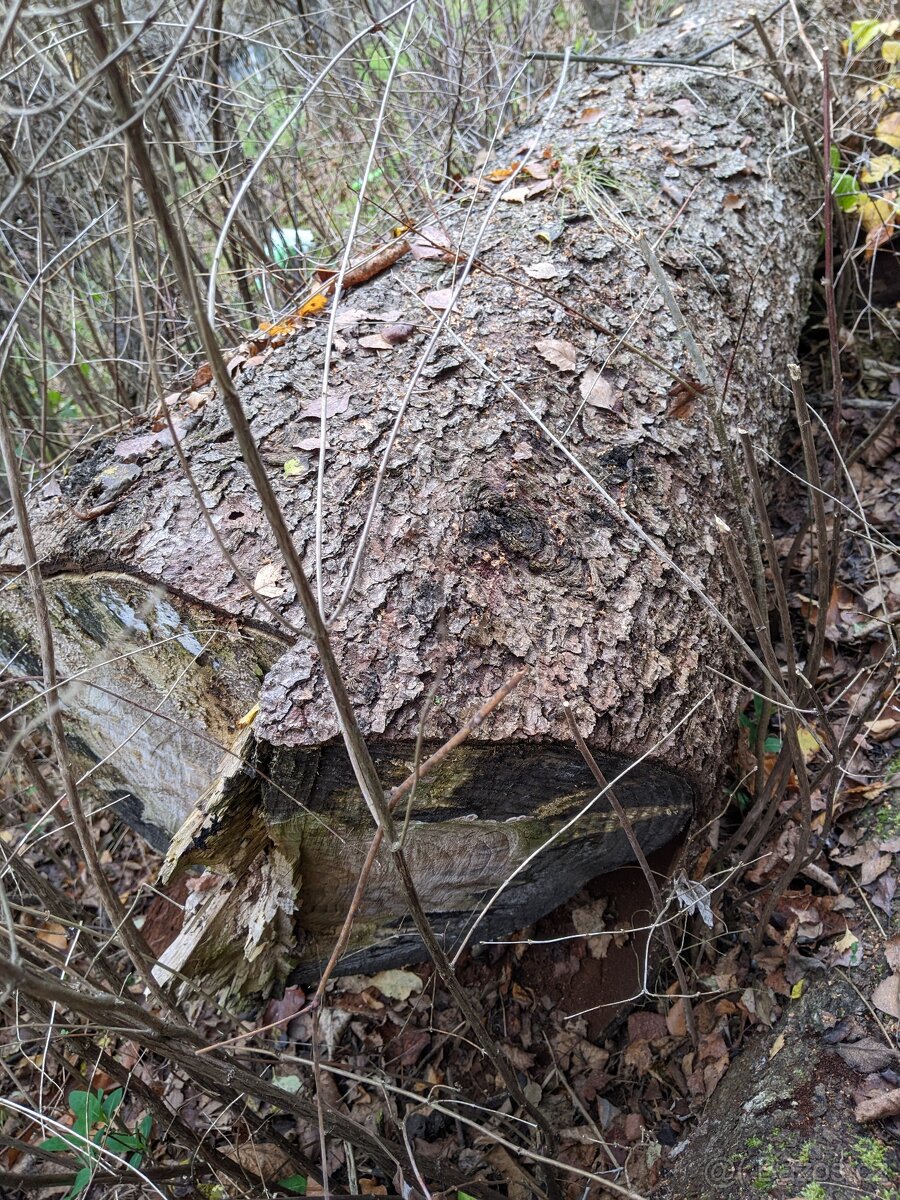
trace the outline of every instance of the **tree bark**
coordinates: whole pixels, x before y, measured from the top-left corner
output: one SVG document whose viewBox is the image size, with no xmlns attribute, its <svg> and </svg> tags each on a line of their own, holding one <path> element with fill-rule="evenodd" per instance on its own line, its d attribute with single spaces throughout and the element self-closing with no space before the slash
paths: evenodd
<svg viewBox="0 0 900 1200">
<path fill-rule="evenodd" d="M 710 812 L 736 698 L 732 584 L 719 552 L 713 517 L 740 525 L 711 416 L 720 405 L 734 449 L 736 429 L 749 429 L 761 456 L 776 451 L 788 394 L 780 381 L 795 347 L 816 255 L 821 170 L 786 132 L 794 115 L 776 94 L 753 34 L 727 45 L 699 69 L 664 65 L 571 72 L 556 106 L 501 142 L 485 171 L 531 163 L 514 181 L 467 181 L 407 237 L 412 252 L 341 300 L 328 395 L 320 581 L 335 652 L 387 788 L 408 776 L 420 736 L 423 759 L 521 667 L 528 675 L 474 736 L 416 788 L 406 847 L 426 909 L 449 946 L 456 943 L 484 899 L 509 880 L 477 934 L 498 935 L 529 922 L 631 855 L 604 799 L 573 819 L 599 791 L 573 744 L 560 706 L 569 698 L 581 730 L 632 816 L 648 852 Z M 63 668 L 74 675 L 65 712 L 75 752 L 100 795 L 161 848 L 175 839 L 181 865 L 201 862 L 226 880 L 205 897 L 170 964 L 257 991 L 276 977 L 310 978 L 331 949 L 373 832 L 344 751 L 320 664 L 307 637 L 288 637 L 218 553 L 165 438 L 147 435 L 104 445 L 72 467 L 58 494 L 35 497 L 34 516 Z M 328 313 L 235 355 L 241 394 L 309 576 L 316 579 L 316 449 Z M 172 404 L 196 481 L 234 558 L 251 581 L 267 566 L 270 600 L 297 628 L 304 624 L 224 414 L 211 389 L 201 387 Z M 347 971 L 407 960 L 421 952 L 387 863 L 380 860 L 355 927 Z M 628 47 L 634 58 L 688 58 L 741 32 L 741 4 L 703 4 Z M 15 673 L 39 675 L 27 589 L 13 581 L 0 600 L 0 644 Z M 634 241 L 645 228 L 712 378 L 707 391 Z M 390 431 L 411 387 L 354 584 L 341 607 Z M 445 330 L 429 345 L 441 304 L 470 252 L 476 260 Z M 789 9 L 768 23 L 783 62 L 792 63 L 799 46 Z M 0 562 L 15 577 L 22 560 L 13 534 L 5 536 Z M 259 699 L 259 716 L 230 752 L 240 716 Z M 793 87 L 805 101 L 811 92 L 797 69 Z"/>
</svg>

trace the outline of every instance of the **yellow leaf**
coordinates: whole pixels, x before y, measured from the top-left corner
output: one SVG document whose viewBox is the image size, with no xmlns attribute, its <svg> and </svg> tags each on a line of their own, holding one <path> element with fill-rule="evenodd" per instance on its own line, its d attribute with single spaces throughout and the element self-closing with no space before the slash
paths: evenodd
<svg viewBox="0 0 900 1200">
<path fill-rule="evenodd" d="M 863 227 L 867 233 L 893 225 L 896 219 L 896 214 L 894 206 L 890 201 L 882 198 L 876 199 L 867 198 L 860 203 L 857 211 Z"/>
<path fill-rule="evenodd" d="M 888 40 L 883 43 L 882 48 L 882 55 L 884 60 L 893 64 L 900 62 L 900 41 L 894 40 Z"/>
<path fill-rule="evenodd" d="M 871 18 L 867 18 L 851 22 L 850 30 L 852 35 L 841 44 L 845 53 L 859 53 L 879 37 L 890 37 L 900 25 L 900 21 L 895 20 L 881 21 Z"/>
<path fill-rule="evenodd" d="M 773 1059 L 783 1048 L 785 1044 L 785 1035 L 782 1031 L 776 1038 L 769 1052 L 769 1060 Z"/>
<path fill-rule="evenodd" d="M 838 952 L 842 954 L 849 951 L 855 955 L 859 940 L 857 936 L 846 926 L 844 935 L 835 941 L 834 947 Z"/>
<path fill-rule="evenodd" d="M 279 323 L 270 325 L 265 331 L 270 339 L 281 338 L 285 338 L 296 332 L 294 325 L 289 321 L 283 321 Z"/>
<path fill-rule="evenodd" d="M 860 172 L 860 182 L 868 185 L 880 183 L 886 176 L 900 172 L 900 160 L 893 154 L 876 155 L 870 160 L 869 165 Z"/>
<path fill-rule="evenodd" d="M 896 149 L 900 149 L 900 111 L 895 111 L 888 114 L 876 126 L 875 137 Z"/>
<path fill-rule="evenodd" d="M 318 313 L 327 306 L 328 301 L 326 296 L 320 293 L 311 297 L 298 308 L 296 315 L 300 317 L 306 317 L 314 315 Z"/>
<path fill-rule="evenodd" d="M 805 979 L 801 979 L 791 987 L 791 1000 L 799 1000 L 802 996 L 804 992 L 806 984 Z"/>
<path fill-rule="evenodd" d="M 245 728 L 252 724 L 261 709 L 258 703 L 257 703 L 242 716 L 237 722 L 238 728 Z"/>
<path fill-rule="evenodd" d="M 811 730 L 804 728 L 799 728 L 797 735 L 798 743 L 805 762 L 808 762 L 821 750 L 822 744 L 817 735 Z"/>
</svg>

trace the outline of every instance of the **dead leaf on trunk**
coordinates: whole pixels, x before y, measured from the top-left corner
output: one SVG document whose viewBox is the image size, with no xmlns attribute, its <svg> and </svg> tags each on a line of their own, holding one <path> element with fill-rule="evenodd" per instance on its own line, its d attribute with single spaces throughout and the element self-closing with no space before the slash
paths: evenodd
<svg viewBox="0 0 900 1200">
<path fill-rule="evenodd" d="M 445 310 L 450 307 L 453 299 L 453 288 L 446 288 L 430 290 L 425 293 L 423 299 L 424 303 L 430 308 L 437 310 Z"/>
<path fill-rule="evenodd" d="M 413 258 L 417 260 L 444 260 L 453 258 L 453 251 L 447 234 L 437 226 L 425 226 L 418 231 L 411 245 Z"/>
<path fill-rule="evenodd" d="M 254 591 L 258 594 L 267 598 L 279 598 L 285 595 L 285 588 L 279 583 L 282 573 L 282 566 L 279 562 L 275 564 L 268 564 L 260 568 L 254 580 Z"/>
<path fill-rule="evenodd" d="M 580 394 L 586 403 L 596 408 L 608 411 L 618 411 L 620 404 L 616 393 L 611 383 L 596 368 L 588 368 L 583 375 L 579 386 Z"/>
<path fill-rule="evenodd" d="M 524 204 L 529 195 L 529 190 L 528 186 L 521 186 L 510 189 L 501 196 L 501 200 L 508 203 L 517 203 Z"/>
<path fill-rule="evenodd" d="M 540 280 L 548 280 L 557 278 L 559 273 L 553 263 L 548 261 L 541 261 L 537 263 L 529 265 L 524 268 L 526 275 L 533 279 Z"/>
<path fill-rule="evenodd" d="M 377 334 L 367 335 L 359 339 L 359 345 L 364 348 L 375 350 L 391 350 L 395 347 L 380 334 L 376 333 Z"/>
<path fill-rule="evenodd" d="M 326 402 L 326 416 L 329 418 L 342 413 L 348 409 L 350 401 L 349 389 L 343 388 L 339 390 L 330 388 Z M 322 413 L 322 403 L 321 394 L 318 394 L 306 405 L 299 415 L 303 418 L 320 418 Z"/>
<path fill-rule="evenodd" d="M 565 373 L 577 370 L 577 352 L 575 346 L 570 341 L 548 338 L 541 339 L 534 343 L 535 349 L 552 365 Z"/>
</svg>

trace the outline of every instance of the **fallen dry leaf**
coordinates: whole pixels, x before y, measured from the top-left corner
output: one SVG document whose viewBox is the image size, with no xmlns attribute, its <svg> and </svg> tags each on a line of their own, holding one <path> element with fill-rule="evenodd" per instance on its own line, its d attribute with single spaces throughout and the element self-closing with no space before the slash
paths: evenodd
<svg viewBox="0 0 900 1200">
<path fill-rule="evenodd" d="M 269 1001 L 264 1010 L 262 1018 L 262 1024 L 267 1025 L 286 1022 L 294 1016 L 304 1007 L 306 998 L 303 989 L 298 987 L 286 987 L 281 999 L 273 999 Z"/>
<path fill-rule="evenodd" d="M 868 1037 L 853 1043 L 838 1043 L 833 1048 L 852 1069 L 862 1074 L 878 1073 L 888 1068 L 900 1058 L 900 1054 L 887 1044 Z"/>
<path fill-rule="evenodd" d="M 872 996 L 872 1002 L 880 1011 L 900 1020 L 900 974 L 893 973 L 879 983 L 874 990 Z"/>
<path fill-rule="evenodd" d="M 375 350 L 391 350 L 395 347 L 380 334 L 376 333 L 359 338 L 359 345 L 364 348 Z"/>
<path fill-rule="evenodd" d="M 369 978 L 368 985 L 377 988 L 386 998 L 398 1000 L 406 1000 L 411 995 L 422 990 L 423 984 L 421 977 L 413 972 L 399 969 L 392 969 L 380 972 Z"/>
<path fill-rule="evenodd" d="M 260 568 L 254 580 L 254 591 L 267 598 L 278 598 L 285 595 L 285 588 L 278 582 L 282 573 L 282 564 L 268 564 Z"/>
<path fill-rule="evenodd" d="M 680 420 L 685 420 L 691 415 L 698 395 L 702 394 L 708 389 L 689 377 L 683 380 L 676 381 L 667 393 L 671 401 L 667 411 L 668 415 Z"/>
<path fill-rule="evenodd" d="M 862 169 L 859 176 L 860 182 L 865 185 L 879 184 L 888 174 L 900 174 L 900 160 L 894 155 L 886 154 L 872 157 L 869 162 L 868 166 Z"/>
<path fill-rule="evenodd" d="M 696 106 L 690 98 L 686 97 L 681 97 L 670 102 L 670 107 L 683 118 L 690 118 L 696 116 L 698 111 Z"/>
<path fill-rule="evenodd" d="M 685 1006 L 685 1001 L 683 997 L 679 997 L 674 1002 L 670 1008 L 666 1016 L 666 1022 L 669 1033 L 673 1036 L 678 1037 L 682 1037 L 686 1035 L 687 1030 Z"/>
<path fill-rule="evenodd" d="M 543 181 L 539 181 L 532 184 L 527 188 L 527 198 L 529 199 L 539 195 L 549 190 L 554 186 L 554 181 L 551 179 Z"/>
<path fill-rule="evenodd" d="M 589 367 L 582 377 L 579 387 L 580 393 L 584 401 L 593 407 L 610 411 L 615 411 L 617 407 L 617 401 L 615 391 L 610 383 L 599 370 Z"/>
<path fill-rule="evenodd" d="M 37 940 L 61 952 L 65 952 L 68 948 L 68 940 L 65 927 L 57 922 L 50 921 L 43 924 L 36 934 Z"/>
<path fill-rule="evenodd" d="M 860 881 L 864 886 L 871 883 L 886 870 L 892 865 L 892 856 L 889 854 L 876 854 L 863 863 L 861 868 Z"/>
<path fill-rule="evenodd" d="M 153 433 L 145 434 L 126 439 L 116 445 L 114 451 L 115 455 L 125 462 L 134 463 L 152 455 L 160 448 L 172 444 L 171 434 L 167 425 Z M 176 433 L 180 435 L 183 428 L 175 421 Z"/>
<path fill-rule="evenodd" d="M 529 197 L 530 191 L 529 186 L 520 186 L 510 189 L 501 196 L 501 200 L 508 203 L 517 203 L 524 204 Z"/>
<path fill-rule="evenodd" d="M 346 331 L 358 324 L 362 320 L 370 319 L 370 314 L 365 310 L 359 308 L 346 306 L 341 305 L 338 309 L 336 316 L 335 326 L 336 330 Z"/>
<path fill-rule="evenodd" d="M 541 339 L 534 343 L 535 349 L 550 363 L 563 372 L 575 371 L 577 367 L 577 351 L 573 344 L 565 340 L 548 338 L 549 339 Z"/>
<path fill-rule="evenodd" d="M 418 231 L 411 245 L 413 258 L 417 260 L 439 260 L 453 257 L 452 248 L 447 234 L 437 226 L 425 226 Z"/>
<path fill-rule="evenodd" d="M 524 268 L 526 275 L 533 279 L 540 280 L 548 280 L 558 277 L 558 272 L 555 266 L 551 262 L 544 261 L 529 265 Z"/>
<path fill-rule="evenodd" d="M 453 299 L 453 288 L 446 288 L 430 290 L 425 293 L 423 299 L 424 303 L 430 308 L 437 310 L 445 310 L 450 307 Z"/>
<path fill-rule="evenodd" d="M 886 143 L 894 149 L 900 149 L 900 111 L 895 111 L 886 115 L 878 124 L 875 131 L 875 137 Z"/>
<path fill-rule="evenodd" d="M 249 1140 L 242 1145 L 222 1151 L 226 1156 L 240 1165 L 270 1181 L 275 1181 L 280 1177 L 290 1173 L 292 1161 L 289 1153 L 274 1143 L 267 1143 L 256 1140 Z"/>
<path fill-rule="evenodd" d="M 628 1036 L 630 1042 L 643 1040 L 650 1041 L 666 1039 L 669 1032 L 666 1019 L 661 1014 L 653 1012 L 638 1012 L 631 1014 L 628 1018 Z"/>
<path fill-rule="evenodd" d="M 509 167 L 497 168 L 486 174 L 485 178 L 493 182 L 501 182 L 512 175 L 520 164 L 515 160 Z"/>
<path fill-rule="evenodd" d="M 202 408 L 211 397 L 213 393 L 211 387 L 201 391 L 192 391 L 185 396 L 185 401 L 193 413 Z"/>
<path fill-rule="evenodd" d="M 349 389 L 344 388 L 340 390 L 329 390 L 326 405 L 326 417 L 331 417 L 345 412 L 349 408 L 350 396 Z M 301 418 L 320 418 L 322 413 L 321 393 L 310 401 L 299 414 Z"/>
</svg>

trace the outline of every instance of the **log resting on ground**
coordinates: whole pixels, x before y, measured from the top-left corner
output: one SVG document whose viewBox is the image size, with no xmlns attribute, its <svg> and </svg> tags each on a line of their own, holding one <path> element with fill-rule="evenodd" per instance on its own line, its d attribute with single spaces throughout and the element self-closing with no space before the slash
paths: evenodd
<svg viewBox="0 0 900 1200">
<path fill-rule="evenodd" d="M 735 610 L 712 519 L 736 514 L 709 414 L 731 372 L 724 412 L 730 433 L 747 428 L 761 456 L 776 450 L 786 408 L 785 367 L 795 348 L 817 249 L 818 168 L 790 134 L 791 118 L 749 39 L 728 46 L 700 69 L 660 66 L 573 73 L 553 111 L 506 138 L 485 169 L 534 160 L 478 234 L 500 184 L 464 182 L 409 238 L 419 249 L 343 298 L 327 401 L 322 558 L 324 607 L 331 614 L 346 585 L 391 427 L 438 316 L 442 290 L 454 282 L 453 252 L 477 249 L 477 263 L 412 392 L 389 462 L 358 578 L 330 630 L 336 655 L 386 787 L 408 775 L 420 733 L 429 754 L 520 667 L 527 677 L 463 747 L 416 789 L 406 846 L 427 913 L 452 947 L 486 897 L 510 880 L 477 932 L 483 938 L 523 926 L 632 854 L 604 799 L 571 821 L 599 790 L 574 746 L 560 706 L 566 697 L 601 766 L 616 784 L 648 851 L 710 813 L 736 696 L 734 639 L 627 519 L 633 519 L 725 613 Z M 220 872 L 219 884 L 203 891 L 169 963 L 224 985 L 262 991 L 274 978 L 310 979 L 331 950 L 373 831 L 342 745 L 321 666 L 309 637 L 288 637 L 219 555 L 165 437 L 107 441 L 62 479 L 62 495 L 37 497 L 33 515 L 63 672 L 81 672 L 64 696 L 72 747 L 95 792 L 163 849 L 179 833 L 170 859 Z M 236 356 L 240 393 L 306 570 L 315 578 L 317 450 L 327 312 L 282 343 Z M 304 622 L 214 388 L 172 404 L 197 483 L 234 558 L 252 581 L 263 567 L 269 600 L 299 628 Z M 342 970 L 371 969 L 422 955 L 386 856 L 375 869 Z M 629 47 L 629 55 L 685 58 L 736 33 L 742 4 L 700 5 Z M 715 394 L 698 395 L 695 368 L 629 231 L 646 228 L 714 380 Z M 0 642 L 16 673 L 39 675 L 28 589 L 19 578 L 3 592 Z M 789 9 L 768 26 L 786 62 L 798 48 Z M 6 536 L 1 555 L 7 573 L 22 570 L 17 538 Z M 259 699 L 259 716 L 231 750 L 239 717 Z M 378 350 L 359 340 L 401 323 Z"/>
</svg>

